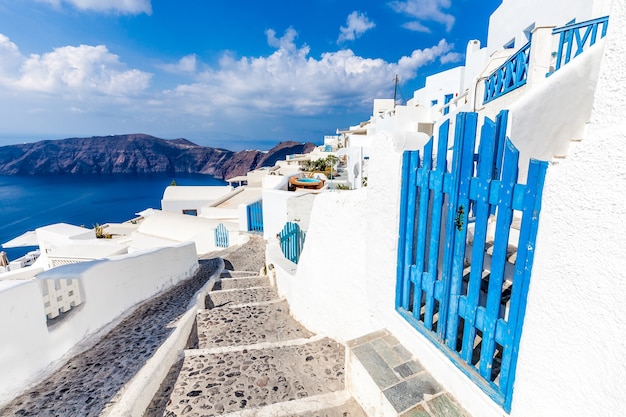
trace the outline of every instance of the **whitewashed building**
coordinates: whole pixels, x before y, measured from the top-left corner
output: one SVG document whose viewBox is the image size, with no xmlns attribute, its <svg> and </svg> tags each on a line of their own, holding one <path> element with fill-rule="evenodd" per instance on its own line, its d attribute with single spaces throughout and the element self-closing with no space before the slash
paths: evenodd
<svg viewBox="0 0 626 417">
<path fill-rule="evenodd" d="M 518 310 L 512 311 L 506 301 L 491 329 L 485 326 L 490 296 L 471 310 L 470 289 L 477 282 L 470 278 L 451 299 L 458 300 L 451 311 L 465 318 L 466 329 L 471 311 L 476 324 L 480 362 L 458 346 L 447 347 L 427 325 L 426 313 L 419 311 L 421 296 L 404 305 L 402 285 L 408 285 L 414 295 L 427 271 L 417 258 L 407 271 L 412 281 L 406 281 L 401 262 L 420 250 L 417 239 L 409 252 L 399 254 L 399 247 L 412 247 L 401 236 L 407 207 L 406 183 L 422 181 L 423 167 L 402 179 L 403 154 L 407 148 L 427 152 L 415 124 L 408 129 L 395 112 L 368 125 L 371 138 L 368 186 L 359 190 L 322 194 L 316 197 L 305 243 L 297 265 L 285 259 L 276 240 L 268 245 L 267 260 L 275 274 L 279 292 L 289 300 L 292 314 L 309 328 L 345 342 L 387 328 L 473 416 L 622 416 L 626 407 L 622 384 L 626 379 L 626 311 L 623 301 L 626 297 L 626 235 L 619 226 L 626 215 L 623 194 L 626 184 L 626 82 L 623 69 L 626 65 L 626 4 L 623 0 L 609 1 L 542 2 L 505 0 L 492 16 L 486 52 L 512 45 L 512 51 L 480 53 L 486 57 L 514 56 L 522 50 L 520 43 L 529 29 L 533 32 L 524 74 L 527 84 L 485 95 L 485 81 L 501 66 L 484 61 L 493 71 L 480 69 L 473 83 L 480 88 L 471 107 L 478 115 L 458 118 L 455 109 L 433 121 L 436 140 L 442 126 L 477 119 L 479 132 L 485 115 L 492 117 L 507 108 L 506 125 L 496 125 L 512 140 L 505 153 L 515 154 L 512 145 L 519 149 L 520 182 L 510 191 L 528 189 L 530 159 L 540 158 L 547 162 L 534 163 L 546 172 L 539 205 L 529 212 L 537 223 L 532 246 L 515 246 L 518 260 L 522 252 L 534 254 L 534 261 L 521 266 L 513 259 L 514 267 L 527 279 L 514 278 L 511 294 L 524 294 Z M 495 346 L 495 352 L 513 349 L 514 360 L 504 369 L 498 367 L 495 381 L 489 363 L 484 381 L 482 346 L 490 331 L 500 342 L 515 333 L 513 346 Z M 477 206 L 455 206 L 444 221 L 465 238 Z M 371 415 L 385 415 L 381 392 L 362 392 L 359 387 L 352 387 L 354 396 Z M 558 62 L 560 29 L 574 18 L 582 25 L 566 26 L 581 53 Z M 507 236 L 514 235 L 516 210 L 503 226 Z M 450 73 L 452 90 L 458 89 L 460 71 Z M 469 195 L 480 195 L 479 180 L 473 180 Z M 508 379 L 506 392 L 496 392 L 505 374 Z M 457 245 L 460 249 L 477 244 L 464 240 Z M 434 203 L 425 204 L 424 215 L 430 215 Z M 602 38 L 606 19 L 610 15 L 606 37 Z M 594 44 L 581 45 L 596 33 Z M 513 313 L 519 321 L 510 328 Z M 465 259 L 452 268 L 464 268 Z M 504 187 L 498 179 L 492 187 Z M 407 309 L 412 310 L 413 318 L 406 316 Z M 452 128 L 446 140 L 452 142 Z"/>
</svg>

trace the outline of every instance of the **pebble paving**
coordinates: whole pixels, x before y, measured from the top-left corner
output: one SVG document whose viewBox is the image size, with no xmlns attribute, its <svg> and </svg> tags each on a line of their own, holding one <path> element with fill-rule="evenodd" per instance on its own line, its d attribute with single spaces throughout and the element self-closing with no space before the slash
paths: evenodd
<svg viewBox="0 0 626 417">
<path fill-rule="evenodd" d="M 273 403 L 289 401 L 343 389 L 344 373 L 344 364 L 343 347 L 327 338 L 303 345 L 285 346 L 267 349 L 243 349 L 212 354 L 204 353 L 187 353 L 165 415 L 169 417 L 184 415 L 217 415 L 255 407 L 262 407 Z"/>
<path fill-rule="evenodd" d="M 209 348 L 223 346 L 250 345 L 257 343 L 282 341 L 291 339 L 306 338 L 314 335 L 301 325 L 289 315 L 289 307 L 286 301 L 281 301 L 276 303 L 249 305 L 233 308 L 214 309 L 201 311 L 197 316 L 199 348 Z"/>
</svg>

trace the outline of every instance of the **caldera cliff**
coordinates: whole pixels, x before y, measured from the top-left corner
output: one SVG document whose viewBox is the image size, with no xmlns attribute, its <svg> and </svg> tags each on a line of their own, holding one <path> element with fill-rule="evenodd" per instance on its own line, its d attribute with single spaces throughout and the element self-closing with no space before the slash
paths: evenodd
<svg viewBox="0 0 626 417">
<path fill-rule="evenodd" d="M 91 175 L 98 174 L 201 173 L 224 179 L 244 174 L 254 169 L 266 166 L 272 166 L 276 161 L 284 159 L 288 154 L 308 153 L 316 146 L 312 143 L 282 142 L 268 151 L 250 150 L 235 152 L 224 149 L 201 146 L 184 139 L 166 140 L 143 134 L 130 134 L 42 141 L 0 147 L 0 175 L 50 175 L 73 174 Z"/>
</svg>

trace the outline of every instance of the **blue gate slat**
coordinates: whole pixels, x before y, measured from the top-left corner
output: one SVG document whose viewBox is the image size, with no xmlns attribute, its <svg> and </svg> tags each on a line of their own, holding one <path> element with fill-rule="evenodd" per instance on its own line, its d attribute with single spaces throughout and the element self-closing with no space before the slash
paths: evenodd
<svg viewBox="0 0 626 417">
<path fill-rule="evenodd" d="M 419 165 L 419 153 L 416 151 L 410 153 L 409 172 L 408 171 L 409 179 L 408 186 L 407 205 L 408 209 L 414 212 L 417 202 L 417 192 L 416 183 L 417 169 Z M 410 216 L 407 220 L 406 229 L 407 235 L 405 236 L 406 240 L 404 257 L 406 265 L 414 265 L 414 253 L 415 231 L 416 227 L 415 216 Z M 408 310 L 410 302 L 411 272 L 409 268 L 404 270 L 404 281 L 402 299 L 402 307 Z"/>
<path fill-rule="evenodd" d="M 424 273 L 424 269 L 426 254 L 426 247 L 428 236 L 428 229 L 427 224 L 428 220 L 429 198 L 430 193 L 429 188 L 429 176 L 432 165 L 432 147 L 433 141 L 431 140 L 425 145 L 421 160 L 421 166 L 417 169 L 416 178 L 416 185 L 419 191 L 418 196 L 417 231 L 417 242 L 415 254 L 415 273 L 412 277 L 414 281 L 414 294 L 413 306 L 417 305 L 421 306 L 423 288 L 422 279 Z M 414 316 L 419 319 L 421 308 L 414 308 Z"/>
<path fill-rule="evenodd" d="M 491 274 L 489 282 L 486 305 L 487 325 L 483 334 L 480 359 L 480 373 L 485 379 L 490 379 L 494 352 L 495 352 L 495 325 L 500 313 L 501 294 L 505 268 L 509 234 L 513 215 L 512 204 L 514 187 L 517 181 L 518 171 L 517 165 L 519 156 L 519 152 L 508 139 L 507 139 L 504 160 L 504 166 L 500 188 L 498 192 L 498 212 L 496 222 L 496 228 L 491 265 Z"/>
<path fill-rule="evenodd" d="M 405 248 L 406 240 L 404 234 L 406 227 L 407 219 L 409 211 L 407 207 L 408 193 L 408 187 L 404 186 L 401 189 L 398 237 L 398 256 L 396 282 L 396 299 L 395 305 L 398 306 L 404 305 L 402 301 L 404 281 L 405 255 Z M 403 152 L 402 173 L 402 184 L 408 184 L 409 180 L 409 174 L 410 170 L 408 168 L 410 161 L 410 152 Z"/>
<path fill-rule="evenodd" d="M 515 375 L 516 365 L 523 320 L 526 308 L 527 296 L 535 251 L 534 244 L 537 234 L 539 219 L 539 213 L 541 209 L 542 191 L 548 164 L 543 161 L 532 160 L 529 167 L 522 219 L 520 230 L 520 242 L 529 242 L 518 247 L 518 259 L 523 260 L 517 263 L 515 267 L 508 320 L 508 324 L 513 331 L 508 333 L 507 345 L 502 358 L 501 388 L 503 392 L 511 392 Z M 510 408 L 511 400 L 510 395 L 506 398 L 505 408 Z"/>
<path fill-rule="evenodd" d="M 437 154 L 436 166 L 431 175 L 431 179 L 429 186 L 433 193 L 432 214 L 428 266 L 428 275 L 425 279 L 426 283 L 424 287 L 427 297 L 424 316 L 424 326 L 432 331 L 435 302 L 435 300 L 439 301 L 441 306 L 441 295 L 437 293 L 438 271 L 440 241 L 441 233 L 441 227 L 444 205 L 443 180 L 447 167 L 447 146 L 449 131 L 449 118 L 440 126 L 438 138 Z"/>
<path fill-rule="evenodd" d="M 459 142 L 455 141 L 455 156 L 459 155 L 460 162 L 457 193 L 455 204 L 449 214 L 453 222 L 451 230 L 453 246 L 452 251 L 452 263 L 450 273 L 450 284 L 446 336 L 446 343 L 450 349 L 456 350 L 458 327 L 459 323 L 458 306 L 458 298 L 462 295 L 463 273 L 465 256 L 468 214 L 469 210 L 469 194 L 470 180 L 474 172 L 474 162 L 473 158 L 476 138 L 477 113 L 465 113 L 461 124 L 457 118 L 457 127 L 462 129 L 458 136 Z"/>
<path fill-rule="evenodd" d="M 456 119 L 456 125 L 454 139 L 452 165 L 451 171 L 449 175 L 444 176 L 444 189 L 448 197 L 447 211 L 448 215 L 446 220 L 445 235 L 445 241 L 442 268 L 442 274 L 445 278 L 451 276 L 453 268 L 454 239 L 456 235 L 455 214 L 458 208 L 457 204 L 458 198 L 458 179 L 461 166 L 463 142 L 465 130 L 472 125 L 467 121 L 468 113 L 458 113 Z M 444 279 L 444 286 L 442 304 L 445 308 L 440 308 L 439 315 L 439 319 L 441 323 L 447 323 L 449 314 L 449 306 L 451 302 L 450 296 L 452 285 L 451 279 Z M 443 329 L 442 340 L 446 340 L 448 328 Z"/>
<path fill-rule="evenodd" d="M 496 142 L 495 134 L 496 130 L 495 124 L 486 118 L 481 131 L 480 155 L 477 174 L 475 203 L 474 207 L 476 218 L 474 225 L 474 235 L 471 262 L 471 268 L 466 299 L 468 305 L 465 310 L 465 322 L 461 357 L 468 363 L 471 363 L 473 353 L 476 334 L 475 322 L 476 318 L 475 314 L 479 301 L 482 278 L 484 255 L 490 210 L 489 202 L 489 185 L 493 171 L 495 142 Z"/>
</svg>

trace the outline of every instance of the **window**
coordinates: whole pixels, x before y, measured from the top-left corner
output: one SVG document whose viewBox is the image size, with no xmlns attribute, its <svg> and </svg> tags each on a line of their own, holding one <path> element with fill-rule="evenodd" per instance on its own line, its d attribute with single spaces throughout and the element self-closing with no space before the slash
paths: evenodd
<svg viewBox="0 0 626 417">
<path fill-rule="evenodd" d="M 444 97 L 444 104 L 448 104 L 453 99 L 454 95 L 455 94 L 446 94 Z M 449 106 L 445 106 L 443 110 L 443 115 L 445 115 L 449 114 Z"/>
</svg>

